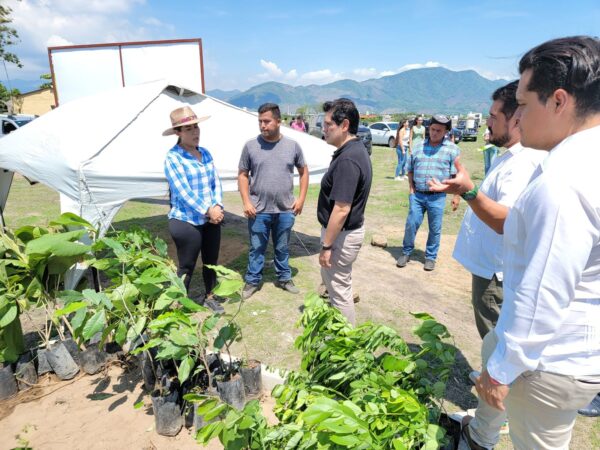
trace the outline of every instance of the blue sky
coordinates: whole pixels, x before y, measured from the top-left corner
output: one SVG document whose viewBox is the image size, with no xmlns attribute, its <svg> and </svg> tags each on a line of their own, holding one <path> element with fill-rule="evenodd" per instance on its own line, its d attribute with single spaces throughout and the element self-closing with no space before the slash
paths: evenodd
<svg viewBox="0 0 600 450">
<path fill-rule="evenodd" d="M 13 25 L 20 34 L 21 43 L 13 49 L 21 58 L 25 68 L 7 67 L 14 86 L 25 90 L 37 88 L 39 74 L 49 72 L 47 46 L 125 41 L 188 38 L 203 38 L 206 89 L 244 89 L 265 81 L 279 81 L 294 85 L 321 84 L 347 78 L 359 81 L 393 74 L 411 68 L 430 66 L 443 66 L 453 70 L 474 69 L 487 78 L 516 78 L 518 58 L 529 48 L 551 38 L 576 34 L 600 35 L 600 2 L 593 0 L 564 2 L 552 0 L 540 1 L 452 1 L 434 0 L 414 2 L 396 1 L 245 1 L 71 0 L 7 0 L 13 11 Z M 0 80 L 6 84 L 6 74 L 2 73 Z"/>
</svg>

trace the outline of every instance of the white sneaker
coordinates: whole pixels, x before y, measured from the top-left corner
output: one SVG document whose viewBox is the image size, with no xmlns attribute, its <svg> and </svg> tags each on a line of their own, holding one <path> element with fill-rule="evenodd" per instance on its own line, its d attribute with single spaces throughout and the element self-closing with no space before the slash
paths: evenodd
<svg viewBox="0 0 600 450">
<path fill-rule="evenodd" d="M 401 181 L 403 178 L 399 176 L 397 176 L 393 179 L 396 181 Z"/>
</svg>

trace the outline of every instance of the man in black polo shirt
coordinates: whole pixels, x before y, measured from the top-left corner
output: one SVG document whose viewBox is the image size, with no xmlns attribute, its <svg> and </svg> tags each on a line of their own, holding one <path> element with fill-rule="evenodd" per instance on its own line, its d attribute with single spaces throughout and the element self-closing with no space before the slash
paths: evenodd
<svg viewBox="0 0 600 450">
<path fill-rule="evenodd" d="M 370 158 L 364 144 L 356 135 L 359 123 L 359 113 L 353 102 L 347 99 L 342 98 L 322 105 L 325 113 L 323 125 L 325 139 L 328 143 L 337 147 L 327 172 L 322 179 L 318 202 L 317 213 L 318 219 L 323 228 L 321 232 L 321 250 L 319 256 L 322 278 L 327 288 L 331 304 L 342 312 L 352 324 L 356 323 L 351 281 L 352 265 L 356 259 L 364 238 L 364 212 L 370 190 L 372 178 L 372 170 Z"/>
</svg>

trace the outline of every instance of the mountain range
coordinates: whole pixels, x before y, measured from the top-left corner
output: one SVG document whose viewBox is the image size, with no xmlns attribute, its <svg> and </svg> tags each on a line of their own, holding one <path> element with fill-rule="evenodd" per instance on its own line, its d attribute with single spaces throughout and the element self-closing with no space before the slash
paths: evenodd
<svg viewBox="0 0 600 450">
<path fill-rule="evenodd" d="M 255 110 L 264 102 L 273 102 L 279 104 L 283 112 L 295 112 L 297 108 L 308 106 L 316 111 L 324 101 L 342 97 L 349 98 L 354 101 L 361 113 L 394 113 L 398 112 L 441 113 L 465 113 L 469 111 L 483 112 L 488 110 L 494 90 L 508 82 L 504 80 L 490 80 L 483 77 L 473 70 L 455 71 L 440 67 L 408 70 L 394 75 L 359 82 L 347 79 L 321 85 L 293 86 L 277 82 L 267 82 L 254 86 L 243 92 L 239 91 L 208 90 L 207 94 L 237 106 Z"/>
</svg>

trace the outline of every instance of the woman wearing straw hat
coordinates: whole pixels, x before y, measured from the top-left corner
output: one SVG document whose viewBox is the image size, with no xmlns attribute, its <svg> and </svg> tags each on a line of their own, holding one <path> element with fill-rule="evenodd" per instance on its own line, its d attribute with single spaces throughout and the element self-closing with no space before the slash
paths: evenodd
<svg viewBox="0 0 600 450">
<path fill-rule="evenodd" d="M 188 293 L 193 272 L 199 255 L 201 254 L 203 265 L 202 269 L 206 295 L 203 301 L 205 305 L 218 312 L 223 312 L 223 308 L 212 298 L 212 290 L 216 283 L 216 273 L 205 266 L 217 264 L 220 245 L 221 232 L 220 225 L 224 217 L 223 208 L 221 183 L 211 155 L 207 149 L 199 146 L 200 130 L 198 124 L 211 116 L 198 117 L 189 106 L 185 106 L 170 112 L 171 126 L 162 135 L 177 135 L 178 140 L 175 146 L 167 152 L 165 163 L 165 172 L 170 189 L 169 231 L 176 245 L 178 261 L 178 276 L 184 275 L 184 283 Z"/>
</svg>

